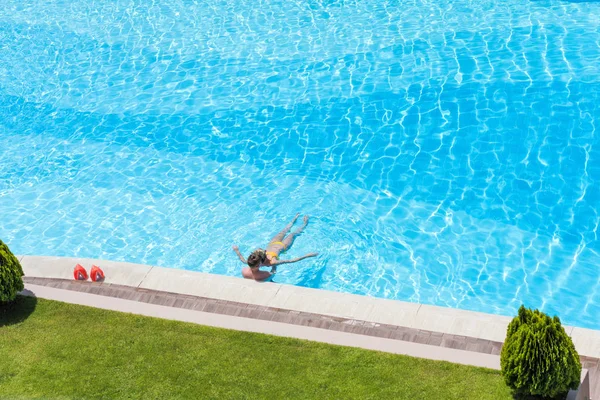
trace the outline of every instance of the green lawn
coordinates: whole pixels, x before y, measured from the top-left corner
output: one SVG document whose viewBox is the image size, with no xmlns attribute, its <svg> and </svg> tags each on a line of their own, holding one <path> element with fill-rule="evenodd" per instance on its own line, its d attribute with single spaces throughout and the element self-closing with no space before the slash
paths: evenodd
<svg viewBox="0 0 600 400">
<path fill-rule="evenodd" d="M 14 305 L 2 309 L 0 320 L 0 398 L 50 398 L 54 399 L 115 398 L 161 399 L 170 398 L 213 399 L 454 399 L 512 399 L 498 371 L 496 371 L 363 350 L 258 334 L 232 331 L 91 308 L 40 299 L 19 297 Z"/>
</svg>

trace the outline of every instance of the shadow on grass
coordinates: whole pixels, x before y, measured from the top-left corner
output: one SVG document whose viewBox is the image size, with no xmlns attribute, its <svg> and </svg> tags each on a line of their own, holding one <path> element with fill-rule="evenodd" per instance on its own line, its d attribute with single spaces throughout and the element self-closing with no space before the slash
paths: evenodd
<svg viewBox="0 0 600 400">
<path fill-rule="evenodd" d="M 514 400 L 563 400 L 567 398 L 568 394 L 568 392 L 564 394 L 561 394 L 553 398 L 551 397 L 536 396 L 519 394 L 513 391 L 512 396 Z"/>
<path fill-rule="evenodd" d="M 30 296 L 24 296 L 18 295 L 14 302 L 6 303 L 0 303 L 0 328 L 6 326 L 17 324 L 24 321 L 32 314 L 36 307 L 38 298 Z"/>
</svg>

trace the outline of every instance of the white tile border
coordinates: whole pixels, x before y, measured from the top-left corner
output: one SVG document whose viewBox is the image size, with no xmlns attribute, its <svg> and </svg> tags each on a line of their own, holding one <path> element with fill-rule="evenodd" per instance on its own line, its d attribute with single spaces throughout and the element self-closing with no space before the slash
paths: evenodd
<svg viewBox="0 0 600 400">
<path fill-rule="evenodd" d="M 73 270 L 76 264 L 80 264 L 89 272 L 93 264 L 100 266 L 105 274 L 107 283 L 113 283 L 128 286 L 139 286 L 152 268 L 151 266 L 123 262 L 119 262 L 91 259 L 86 259 L 63 257 L 29 256 L 25 255 L 20 261 L 26 276 L 66 279 L 73 279 Z"/>
<path fill-rule="evenodd" d="M 37 256 L 23 256 L 21 262 L 25 275 L 35 277 L 72 279 L 73 268 L 78 262 L 88 269 L 93 264 L 99 265 L 105 272 L 106 282 L 149 289 L 285 309 L 412 328 L 500 342 L 504 341 L 507 326 L 512 318 L 503 316 L 443 307 L 398 301 L 267 282 L 261 283 L 240 278 L 183 270 L 120 262 L 72 258 Z M 600 357 L 600 331 L 574 327 L 565 326 L 565 330 L 571 337 L 580 355 L 591 357 Z"/>
</svg>

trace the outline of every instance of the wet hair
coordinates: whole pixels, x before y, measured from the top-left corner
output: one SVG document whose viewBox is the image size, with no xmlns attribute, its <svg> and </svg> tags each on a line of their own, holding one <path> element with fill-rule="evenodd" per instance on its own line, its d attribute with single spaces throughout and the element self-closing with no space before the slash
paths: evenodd
<svg viewBox="0 0 600 400">
<path fill-rule="evenodd" d="M 255 251 L 251 253 L 247 260 L 248 265 L 250 268 L 259 267 L 262 262 L 266 261 L 266 253 L 262 250 L 255 250 Z"/>
</svg>

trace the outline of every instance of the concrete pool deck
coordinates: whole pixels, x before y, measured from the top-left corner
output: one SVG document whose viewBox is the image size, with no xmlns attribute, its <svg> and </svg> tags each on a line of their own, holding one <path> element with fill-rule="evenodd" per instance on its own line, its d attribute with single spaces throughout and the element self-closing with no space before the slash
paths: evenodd
<svg viewBox="0 0 600 400">
<path fill-rule="evenodd" d="M 143 307 L 167 307 L 160 311 L 172 319 L 174 313 L 196 313 L 193 322 L 234 329 L 255 326 L 254 331 L 347 345 L 353 341 L 359 347 L 499 369 L 499 353 L 511 318 L 483 313 L 334 292 L 272 283 L 261 283 L 232 277 L 128 263 L 74 258 L 35 256 L 18 256 L 25 272 L 26 288 L 39 297 L 74 299 L 68 302 L 88 301 L 86 296 L 102 296 L 105 302 L 118 300 L 130 307 L 142 303 Z M 590 374 L 592 398 L 600 398 L 600 383 L 598 378 L 600 349 L 600 331 L 565 326 Z M 89 270 L 92 264 L 99 265 L 107 275 L 104 283 L 79 282 L 73 280 L 73 268 L 78 262 Z M 103 303 L 96 298 L 90 305 Z"/>
</svg>

